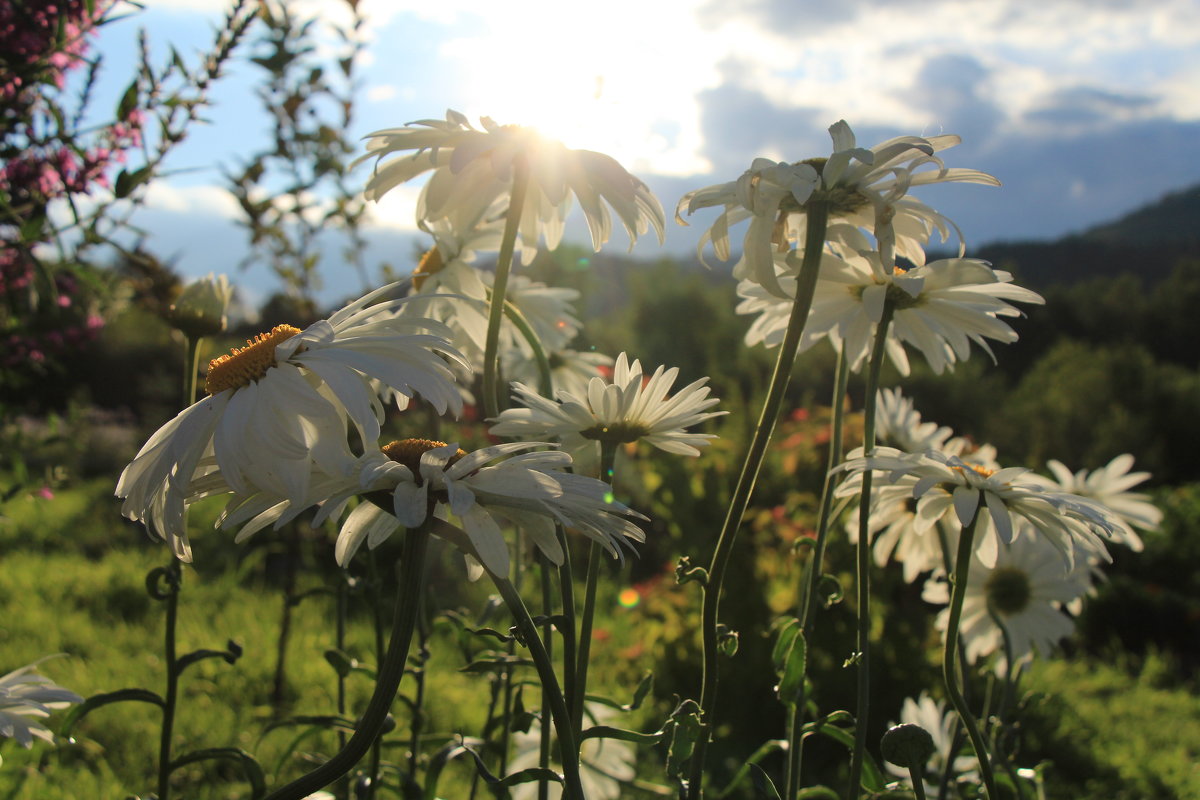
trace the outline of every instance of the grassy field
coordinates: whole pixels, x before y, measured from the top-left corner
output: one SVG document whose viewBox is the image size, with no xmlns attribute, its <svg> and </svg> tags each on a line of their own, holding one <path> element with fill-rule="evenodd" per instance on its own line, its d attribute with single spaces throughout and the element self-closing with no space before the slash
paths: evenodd
<svg viewBox="0 0 1200 800">
<path fill-rule="evenodd" d="M 219 659 L 204 660 L 184 673 L 174 744 L 176 754 L 207 747 L 239 747 L 257 757 L 270 785 L 301 771 L 306 753 L 330 753 L 336 744 L 335 734 L 323 731 L 291 748 L 302 727 L 269 728 L 292 715 L 332 714 L 336 709 L 336 674 L 323 655 L 335 645 L 335 601 L 336 571 L 314 565 L 332 543 L 309 539 L 302 545 L 293 594 L 316 591 L 294 606 L 282 694 L 272 698 L 287 571 L 279 566 L 284 542 L 265 538 L 250 547 L 233 545 L 228 534 L 204 529 L 217 510 L 211 503 L 194 509 L 196 566 L 185 568 L 179 612 L 178 649 L 224 648 L 228 639 L 239 643 L 245 653 L 233 666 Z M 166 562 L 167 550 L 121 519 L 108 481 L 98 480 L 56 493 L 54 499 L 22 494 L 4 506 L 0 529 L 0 671 L 54 652 L 66 655 L 45 663 L 43 673 L 85 696 L 131 687 L 163 691 L 163 606 L 145 592 L 145 574 Z M 1161 658 L 1154 657 L 1109 664 L 1081 660 L 1041 662 L 1025 681 L 1031 694 L 1023 760 L 1053 760 L 1046 772 L 1051 798 L 1200 798 L 1200 699 Z M 159 732 L 159 711 L 144 703 L 122 703 L 99 708 L 77 725 L 72 741 L 54 749 L 38 742 L 30 752 L 3 741 L 0 798 L 31 800 L 70 797 L 119 798 L 154 790 Z M 479 735 L 484 722 L 490 687 L 486 676 L 460 671 L 480 640 L 463 636 L 443 619 L 431 628 L 425 729 L 432 750 L 456 734 Z M 601 619 L 594 674 L 601 690 L 625 700 L 641 671 L 657 666 L 659 642 L 640 633 L 637 610 L 613 605 Z M 173 784 L 179 797 L 198 798 L 248 798 L 249 787 L 232 761 L 205 761 L 178 770 Z M 433 563 L 430 579 L 439 605 L 478 610 L 486 600 L 487 586 L 467 584 L 458 558 L 444 552 Z M 364 590 L 351 595 L 345 651 L 369 666 L 374 660 L 375 628 Z M 641 716 L 621 720 L 622 726 L 652 729 L 673 700 L 661 686 Z M 402 760 L 407 744 L 409 715 L 397 704 L 397 724 L 384 758 Z M 367 676 L 353 672 L 348 680 L 348 717 L 361 710 L 372 684 Z M 449 768 L 440 796 L 466 797 L 468 777 L 465 763 Z M 642 752 L 639 775 L 661 783 L 661 754 L 650 749 Z M 496 618 L 486 623 L 503 630 L 507 623 Z"/>
</svg>

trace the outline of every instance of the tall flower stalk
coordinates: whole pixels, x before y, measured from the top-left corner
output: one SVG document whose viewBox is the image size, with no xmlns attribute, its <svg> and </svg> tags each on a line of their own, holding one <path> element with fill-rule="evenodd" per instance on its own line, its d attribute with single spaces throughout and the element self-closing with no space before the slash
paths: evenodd
<svg viewBox="0 0 1200 800">
<path fill-rule="evenodd" d="M 962 530 L 959 539 L 954 570 L 951 580 L 953 586 L 942 663 L 943 678 L 948 696 L 966 729 L 977 758 L 989 800 L 999 800 L 1000 796 L 997 789 L 987 746 L 977 722 L 972 714 L 960 688 L 960 677 L 956 675 L 956 667 L 962 611 L 969 577 L 969 569 L 974 546 L 974 535 L 982 506 L 980 502 L 970 521 Z"/>
<path fill-rule="evenodd" d="M 847 795 L 848 800 L 853 800 L 859 796 L 870 708 L 870 577 L 871 555 L 870 517 L 872 472 L 869 468 L 863 474 L 859 513 L 859 534 L 856 548 L 857 646 L 857 709 L 855 719 L 855 736 Z M 895 307 L 890 296 L 885 295 L 881 319 L 878 323 L 867 376 L 864 417 L 863 452 L 869 457 L 875 446 L 876 410 L 880 371 L 885 357 L 888 332 Z"/>
<path fill-rule="evenodd" d="M 718 623 L 721 589 L 733 546 L 780 412 L 802 334 L 810 309 L 819 271 L 829 213 L 827 206 L 817 200 L 808 206 L 805 247 L 791 314 L 762 410 L 717 541 L 705 582 L 702 613 L 703 671 L 700 705 L 702 728 L 693 753 L 687 795 L 690 800 L 697 800 L 702 796 L 705 758 L 714 725 L 714 713 L 719 682 L 719 646 Z"/>
<path fill-rule="evenodd" d="M 508 281 L 523 208 L 528 188 L 530 167 L 527 158 L 520 156 L 514 160 L 512 190 L 491 295 L 485 344 L 483 384 L 483 404 L 488 417 L 499 414 L 501 402 L 499 383 L 499 347 L 501 323 L 504 316 Z"/>
</svg>

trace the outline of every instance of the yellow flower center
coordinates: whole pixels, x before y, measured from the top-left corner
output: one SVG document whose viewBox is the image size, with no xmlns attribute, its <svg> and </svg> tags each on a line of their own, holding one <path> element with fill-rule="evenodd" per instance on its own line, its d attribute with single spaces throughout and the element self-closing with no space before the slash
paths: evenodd
<svg viewBox="0 0 1200 800">
<path fill-rule="evenodd" d="M 400 440 L 394 440 L 380 449 L 390 460 L 408 467 L 419 482 L 420 478 L 420 461 L 423 454 L 430 450 L 447 446 L 446 442 L 416 438 Z M 469 453 L 460 448 L 446 463 L 447 468 L 453 465 Z"/>
<path fill-rule="evenodd" d="M 430 276 L 444 269 L 446 265 L 442 258 L 439 249 L 435 246 L 426 252 L 422 257 L 418 265 L 412 274 L 413 286 L 415 290 L 419 291 Z"/>
<path fill-rule="evenodd" d="M 926 298 L 922 292 L 915 297 L 893 283 L 887 286 L 886 293 L 888 301 L 894 311 L 907 310 L 924 304 Z M 862 296 L 867 286 L 863 285 L 854 285 L 847 288 L 850 294 L 856 299 L 861 301 Z M 895 266 L 893 274 L 903 275 L 905 271 Z M 880 285 L 877 281 L 876 285 Z"/>
<path fill-rule="evenodd" d="M 230 388 L 240 388 L 260 379 L 275 365 L 275 353 L 277 345 L 302 332 L 298 328 L 286 324 L 276 326 L 269 332 L 247 340 L 247 347 L 234 348 L 231 352 L 210 361 L 205 384 L 206 390 L 211 396 Z"/>
<path fill-rule="evenodd" d="M 977 465 L 967 464 L 966 468 L 968 468 L 983 478 L 988 478 L 995 474 L 995 470 L 990 469 Z M 953 466 L 952 468 L 960 471 L 964 471 L 965 467 L 959 466 Z"/>
<path fill-rule="evenodd" d="M 999 567 L 991 573 L 985 584 L 985 592 L 989 606 L 998 613 L 1007 616 L 1011 616 L 1024 610 L 1028 605 L 1032 595 L 1032 589 L 1026 571 L 1012 567 Z"/>
</svg>

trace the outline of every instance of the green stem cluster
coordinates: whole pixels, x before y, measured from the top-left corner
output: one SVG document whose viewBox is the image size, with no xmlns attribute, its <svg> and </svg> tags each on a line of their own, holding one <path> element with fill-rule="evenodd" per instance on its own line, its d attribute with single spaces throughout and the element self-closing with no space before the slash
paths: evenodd
<svg viewBox="0 0 1200 800">
<path fill-rule="evenodd" d="M 397 594 L 391 637 L 386 655 L 379 667 L 374 691 L 366 709 L 345 746 L 328 761 L 301 777 L 269 794 L 265 800 L 300 800 L 329 785 L 349 772 L 366 754 L 381 733 L 403 675 L 420 608 L 420 599 L 424 584 L 424 564 L 429 538 L 429 522 L 405 532 L 398 575 Z M 426 518 L 432 520 L 432 512 Z"/>
</svg>

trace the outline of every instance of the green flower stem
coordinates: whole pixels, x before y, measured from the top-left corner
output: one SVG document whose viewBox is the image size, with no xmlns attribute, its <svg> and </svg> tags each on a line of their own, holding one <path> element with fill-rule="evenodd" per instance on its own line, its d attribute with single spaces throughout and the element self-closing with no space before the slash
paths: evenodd
<svg viewBox="0 0 1200 800">
<path fill-rule="evenodd" d="M 585 800 L 581 782 L 578 748 L 570 715 L 556 676 L 553 663 L 539 637 L 538 630 L 514 585 L 506 578 L 489 573 L 501 596 L 515 619 L 521 639 L 526 645 L 535 664 L 543 690 L 549 697 L 552 718 L 558 738 L 564 777 L 564 797 L 568 800 Z"/>
<path fill-rule="evenodd" d="M 548 620 L 553 613 L 553 590 L 551 574 L 552 564 L 543 554 L 539 560 L 540 566 L 541 588 L 543 612 L 547 618 L 542 631 L 542 641 L 548 657 L 553 658 L 553 623 Z M 540 728 L 539 753 L 539 768 L 548 769 L 550 764 L 551 744 L 550 725 L 543 724 L 552 714 L 548 692 L 542 691 L 541 710 L 541 718 L 543 722 Z M 549 784 L 547 780 L 538 780 L 538 800 L 548 800 L 549 792 Z"/>
<path fill-rule="evenodd" d="M 178 701 L 178 684 L 179 674 L 176 645 L 178 598 L 182 577 L 180 562 L 173 558 L 162 573 L 167 585 L 164 645 L 164 658 L 166 666 L 166 689 L 164 698 L 158 769 L 158 797 L 162 800 L 168 800 L 170 792 L 171 754 L 173 727 Z"/>
<path fill-rule="evenodd" d="M 429 538 L 429 522 L 433 517 L 431 508 L 426 523 L 405 532 L 398 578 L 396 603 L 390 642 L 387 653 L 378 670 L 376 684 L 372 697 L 347 744 L 328 761 L 307 774 L 267 795 L 266 800 L 302 800 L 348 773 L 367 752 L 380 734 L 404 674 L 409 649 L 416 625 L 424 582 L 424 564 Z"/>
<path fill-rule="evenodd" d="M 574 578 L 569 544 L 565 530 L 561 524 L 556 524 L 556 532 L 563 555 L 563 563 L 558 567 L 562 609 L 562 614 L 564 621 L 562 628 L 563 644 L 563 666 L 565 695 L 568 708 L 574 708 L 578 692 L 576 684 L 577 644 L 576 632 L 577 628 L 574 593 Z"/>
<path fill-rule="evenodd" d="M 843 460 L 843 440 L 845 424 L 845 396 L 848 384 L 849 366 L 843 351 L 839 350 L 838 355 L 832 404 L 833 414 L 830 426 L 830 444 L 827 459 L 827 468 L 822 491 L 816 535 L 806 579 L 800 612 L 801 628 L 805 633 L 809 632 L 818 603 L 817 596 L 830 525 L 835 485 L 840 478 L 832 471 Z"/>
<path fill-rule="evenodd" d="M 184 360 L 184 373 L 182 386 L 184 395 L 183 409 L 189 407 L 195 402 L 196 391 L 198 380 L 201 345 L 203 337 L 199 336 L 186 335 L 186 352 Z"/>
<path fill-rule="evenodd" d="M 873 470 L 864 469 L 859 511 L 859 527 L 856 551 L 858 633 L 857 638 L 857 705 L 855 725 L 855 743 L 852 755 L 847 799 L 852 800 L 860 795 L 862 767 L 866 749 L 870 707 L 870 578 L 871 556 L 870 513 Z M 872 455 L 875 447 L 877 394 L 882 363 L 886 354 L 887 335 L 895 309 L 890 299 L 885 299 L 881 317 L 877 326 L 865 390 L 863 448 L 864 456 Z"/>
<path fill-rule="evenodd" d="M 924 786 L 924 765 L 919 763 L 913 763 L 909 765 L 909 771 L 910 777 L 914 791 L 918 800 L 927 800 L 927 797 Z"/>
<path fill-rule="evenodd" d="M 979 507 L 974 516 L 964 528 L 959 539 L 954 573 L 951 578 L 952 590 L 943 659 L 943 676 L 948 696 L 966 729 L 976 755 L 989 800 L 999 800 L 1000 796 L 997 789 L 990 760 L 982 734 L 964 699 L 955 672 L 962 612 L 969 575 L 970 562 L 973 551 L 974 537 L 979 517 Z M 982 496 L 979 501 L 981 507 L 983 502 Z"/>
<path fill-rule="evenodd" d="M 577 654 L 576 675 L 574 701 L 571 707 L 577 741 L 582 730 L 590 654 L 600 562 L 603 556 L 603 550 L 599 543 L 592 541 L 590 546 L 586 577 L 584 603 L 581 620 Z M 601 439 L 600 478 L 612 486 L 617 443 L 606 439 Z"/>
<path fill-rule="evenodd" d="M 493 417 L 499 414 L 501 403 L 499 381 L 499 341 L 501 321 L 504 311 L 507 288 L 522 212 L 529 183 L 529 166 L 524 156 L 514 160 L 514 173 L 509 205 L 493 283 L 485 343 L 483 385 L 482 389 L 484 408 L 487 417 Z"/>
<path fill-rule="evenodd" d="M 506 301 L 504 307 L 505 314 L 514 325 L 522 336 L 531 347 L 539 371 L 539 394 L 548 398 L 552 397 L 553 391 L 551 368 L 549 360 L 540 340 L 525 316 L 514 304 Z"/>
<path fill-rule="evenodd" d="M 708 743 L 714 728 L 714 715 L 719 680 L 718 621 L 721 589 L 733 546 L 780 412 L 816 287 L 828 218 L 828 208 L 815 202 L 808 212 L 804 255 L 797 281 L 796 296 L 764 404 L 716 544 L 705 584 L 702 617 L 703 657 L 702 691 L 700 700 L 702 727 L 692 755 L 687 794 L 688 800 L 699 800 L 703 791 L 704 766 Z"/>
<path fill-rule="evenodd" d="M 838 477 L 832 470 L 843 460 L 843 440 L 846 406 L 845 401 L 849 372 L 849 366 L 843 350 L 839 350 L 831 406 L 833 413 L 830 425 L 830 440 L 826 472 L 823 485 L 815 541 L 810 554 L 809 568 L 806 572 L 799 616 L 801 633 L 806 637 L 810 635 L 818 600 L 817 595 L 828 537 L 835 485 Z M 801 785 L 801 772 L 804 738 L 801 734 L 807 703 L 805 688 L 802 682 L 797 700 L 791 710 L 788 731 L 788 746 L 785 773 L 785 800 L 793 800 Z"/>
</svg>

